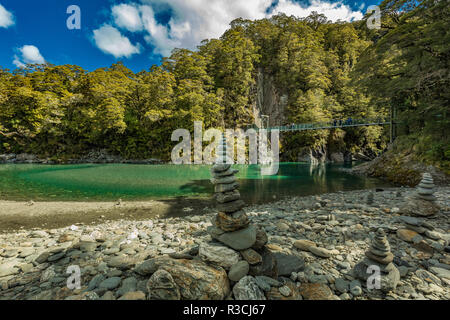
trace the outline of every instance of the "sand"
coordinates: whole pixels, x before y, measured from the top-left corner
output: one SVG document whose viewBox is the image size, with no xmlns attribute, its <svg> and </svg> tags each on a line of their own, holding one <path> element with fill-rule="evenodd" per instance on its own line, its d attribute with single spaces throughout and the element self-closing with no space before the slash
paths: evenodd
<svg viewBox="0 0 450 320">
<path fill-rule="evenodd" d="M 123 219 L 130 220 L 144 220 L 159 217 L 171 217 L 195 214 L 196 215 L 200 214 L 213 206 L 211 199 L 201 198 L 192 199 L 182 197 L 178 198 L 133 202 L 123 202 L 119 204 L 118 202 L 35 202 L 5 201 L 0 199 L 0 232 L 24 229 L 40 228 L 44 227 L 48 229 L 65 227 L 71 225 L 94 224 L 101 222 L 119 220 Z"/>
</svg>

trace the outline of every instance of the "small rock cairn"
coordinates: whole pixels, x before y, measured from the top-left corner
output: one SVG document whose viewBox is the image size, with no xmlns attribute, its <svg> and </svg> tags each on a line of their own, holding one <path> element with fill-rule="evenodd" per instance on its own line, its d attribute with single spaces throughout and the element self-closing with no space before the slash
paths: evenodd
<svg viewBox="0 0 450 320">
<path fill-rule="evenodd" d="M 413 196 L 406 199 L 406 203 L 400 208 L 400 214 L 406 215 L 424 217 L 434 216 L 436 214 L 440 211 L 440 207 L 437 203 L 434 195 L 434 187 L 435 187 L 432 176 L 428 173 L 424 173 L 421 181 L 417 187 L 416 192 Z"/>
<path fill-rule="evenodd" d="M 379 263 L 386 265 L 393 261 L 394 257 L 390 250 L 390 245 L 383 230 L 382 229 L 378 229 L 372 242 L 370 249 L 365 253 L 368 258 Z"/>
<path fill-rule="evenodd" d="M 381 274 L 380 285 L 380 289 L 384 292 L 388 292 L 394 290 L 400 280 L 400 273 L 393 263 L 394 256 L 391 252 L 391 248 L 384 231 L 380 227 L 377 231 L 369 249 L 365 254 L 367 256 L 362 261 L 355 265 L 353 272 L 354 276 L 362 280 L 367 281 L 369 277 L 373 272 L 368 272 L 369 267 L 377 266 L 380 270 Z M 371 289 L 377 289 L 376 287 Z"/>
<path fill-rule="evenodd" d="M 415 198 L 433 202 L 437 200 L 436 199 L 434 195 L 434 186 L 435 188 L 434 182 L 432 176 L 428 173 L 424 173 L 421 181 L 417 187 L 417 192 L 415 196 Z"/>
</svg>

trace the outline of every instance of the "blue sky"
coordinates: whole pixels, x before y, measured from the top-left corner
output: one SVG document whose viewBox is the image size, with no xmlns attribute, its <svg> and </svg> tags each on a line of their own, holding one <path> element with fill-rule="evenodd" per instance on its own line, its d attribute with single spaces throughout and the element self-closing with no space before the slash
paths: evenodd
<svg viewBox="0 0 450 320">
<path fill-rule="evenodd" d="M 323 12 L 332 20 L 345 20 L 360 19 L 370 5 L 378 5 L 382 0 L 355 1 L 349 0 L 338 1 L 332 0 L 179 0 L 8 0 L 0 0 L 0 66 L 13 70 L 27 61 L 37 63 L 45 61 L 55 64 L 76 64 L 89 71 L 108 66 L 120 60 L 128 67 L 136 72 L 149 69 L 153 64 L 159 64 L 162 56 L 168 55 L 174 47 L 195 49 L 202 39 L 219 37 L 226 29 L 230 21 L 239 17 L 251 19 L 260 19 L 281 12 L 298 16 L 306 16 L 312 10 Z M 81 30 L 68 30 L 66 23 L 70 15 L 65 12 L 70 5 L 77 5 L 81 11 Z"/>
</svg>

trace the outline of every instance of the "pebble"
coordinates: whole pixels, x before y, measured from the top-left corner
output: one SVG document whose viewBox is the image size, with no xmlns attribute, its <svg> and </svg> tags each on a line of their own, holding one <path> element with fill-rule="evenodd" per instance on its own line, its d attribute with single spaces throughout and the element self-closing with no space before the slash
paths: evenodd
<svg viewBox="0 0 450 320">
<path fill-rule="evenodd" d="M 355 296 L 359 296 L 363 293 L 362 289 L 361 284 L 358 280 L 353 280 L 355 281 L 350 282 L 349 288 L 352 295 Z"/>
<path fill-rule="evenodd" d="M 248 262 L 244 260 L 241 260 L 232 266 L 228 274 L 229 279 L 233 281 L 237 282 L 248 274 L 249 270 L 250 267 Z"/>
<path fill-rule="evenodd" d="M 290 296 L 291 294 L 291 289 L 287 286 L 283 286 L 278 289 L 281 294 L 286 297 Z"/>
<path fill-rule="evenodd" d="M 305 299 L 318 298 L 349 300 L 354 299 L 380 299 L 378 291 L 364 291 L 360 282 L 355 282 L 351 270 L 362 258 L 371 245 L 372 234 L 380 227 L 384 229 L 395 257 L 394 262 L 402 279 L 396 290 L 381 299 L 429 299 L 448 300 L 450 296 L 450 261 L 445 251 L 449 242 L 447 231 L 450 229 L 445 215 L 438 215 L 432 219 L 397 216 L 395 208 L 401 208 L 403 198 L 395 198 L 395 191 L 386 190 L 371 207 L 359 204 L 368 191 L 359 191 L 322 195 L 320 200 L 315 197 L 289 198 L 273 203 L 256 205 L 243 209 L 248 215 L 256 229 L 255 244 L 245 249 L 230 249 L 237 258 L 226 272 L 213 261 L 199 261 L 200 246 L 204 243 L 211 245 L 211 237 L 206 231 L 215 215 L 211 209 L 187 218 L 158 218 L 146 221 L 105 221 L 95 226 L 80 226 L 50 230 L 19 231 L 0 235 L 0 278 L 2 299 L 61 299 L 76 300 L 101 299 L 112 300 L 117 299 L 147 299 L 147 282 L 152 274 L 139 274 L 137 266 L 146 260 L 166 254 L 182 262 L 205 263 L 222 272 L 222 279 L 230 279 L 228 293 L 233 299 L 235 286 L 247 277 L 244 288 L 236 289 L 237 297 L 256 297 L 262 294 L 272 298 L 293 298 L 291 281 L 296 282 Z M 56 292 L 65 286 L 67 266 L 78 263 L 82 267 L 83 291 L 71 292 L 69 296 Z M 251 276 L 251 270 L 265 270 L 259 266 L 268 261 L 262 248 L 266 243 L 281 268 L 277 279 L 261 276 Z M 450 188 L 438 188 L 436 193 L 439 204 L 445 208 Z M 417 234 L 412 237 L 408 234 L 409 243 L 398 236 L 406 229 Z M 246 247 L 253 241 L 254 230 L 246 230 Z M 403 187 L 402 194 L 407 197 L 412 191 Z M 384 214 L 384 209 L 389 209 L 390 214 Z M 219 254 L 221 261 L 231 256 L 223 257 Z M 242 240 L 237 238 L 230 241 L 238 242 Z"/>
<path fill-rule="evenodd" d="M 98 287 L 101 289 L 105 289 L 110 290 L 117 288 L 120 284 L 122 280 L 120 277 L 111 277 L 101 282 Z"/>
</svg>

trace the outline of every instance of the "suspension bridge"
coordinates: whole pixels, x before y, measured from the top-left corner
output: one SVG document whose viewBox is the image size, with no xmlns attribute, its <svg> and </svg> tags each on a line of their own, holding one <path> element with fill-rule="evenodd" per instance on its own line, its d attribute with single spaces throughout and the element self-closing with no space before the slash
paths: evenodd
<svg viewBox="0 0 450 320">
<path fill-rule="evenodd" d="M 255 129 L 256 131 L 263 130 L 272 131 L 277 130 L 281 132 L 306 131 L 311 130 L 320 130 L 344 128 L 376 126 L 390 126 L 390 138 L 392 143 L 395 138 L 397 133 L 396 126 L 396 110 L 395 108 L 391 108 L 391 117 L 381 118 L 354 119 L 350 118 L 343 120 L 334 120 L 326 122 L 309 123 L 301 124 L 294 124 L 279 126 L 269 126 L 269 116 L 262 115 L 262 125 L 260 128 L 255 124 L 247 127 L 247 129 Z"/>
</svg>

